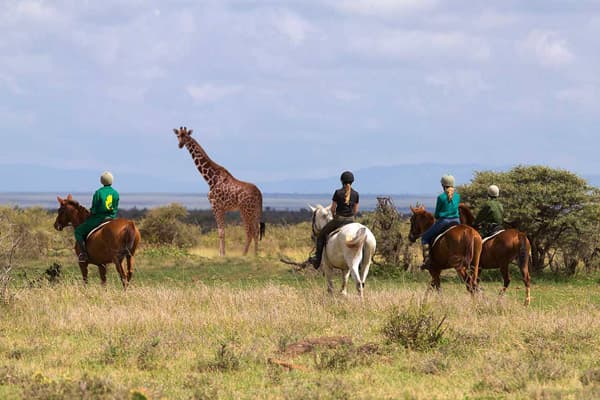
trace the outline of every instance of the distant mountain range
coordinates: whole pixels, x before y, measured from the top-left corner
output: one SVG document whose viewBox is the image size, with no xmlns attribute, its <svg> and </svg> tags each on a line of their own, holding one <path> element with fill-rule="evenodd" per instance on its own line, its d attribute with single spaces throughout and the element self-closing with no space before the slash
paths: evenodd
<svg viewBox="0 0 600 400">
<path fill-rule="evenodd" d="M 459 164 L 455 165 L 429 163 L 431 164 L 414 164 L 366 168 L 353 171 L 356 177 L 355 186 L 360 193 L 380 195 L 393 194 L 431 195 L 439 192 L 440 188 L 439 181 L 441 176 L 448 173 L 454 175 L 458 185 L 471 181 L 475 171 L 487 170 L 504 171 L 510 169 L 510 166 L 499 167 L 474 164 Z M 27 165 L 0 164 L 0 192 L 51 192 L 55 193 L 86 192 L 93 190 L 98 180 L 98 170 L 70 170 Z M 200 176 L 186 178 L 157 177 L 142 173 L 119 173 L 116 177 L 116 187 L 124 193 L 162 192 L 167 193 L 204 193 L 208 191 L 208 186 Z M 339 186 L 339 174 L 326 178 L 311 178 L 274 181 L 255 182 L 264 193 L 277 193 L 304 194 L 329 193 Z M 582 175 L 591 185 L 600 186 L 600 175 Z M 243 175 L 238 178 L 244 179 Z"/>
</svg>

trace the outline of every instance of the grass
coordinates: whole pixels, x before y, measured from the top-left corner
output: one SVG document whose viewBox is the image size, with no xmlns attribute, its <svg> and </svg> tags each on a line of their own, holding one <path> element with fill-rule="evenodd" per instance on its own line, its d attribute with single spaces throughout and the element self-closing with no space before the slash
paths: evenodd
<svg viewBox="0 0 600 400">
<path fill-rule="evenodd" d="M 197 248 L 184 251 L 167 248 L 142 248 L 137 258 L 137 269 L 130 289 L 123 293 L 112 265 L 107 287 L 100 287 L 96 267 L 91 267 L 90 284 L 84 288 L 73 256 L 66 250 L 45 259 L 20 261 L 8 305 L 0 306 L 0 399 L 84 398 L 89 399 L 257 399 L 531 399 L 596 398 L 600 397 L 600 298 L 597 278 L 562 281 L 537 277 L 533 283 L 531 308 L 522 307 L 523 287 L 517 272 L 505 298 L 496 297 L 502 282 L 492 270 L 483 274 L 484 295 L 472 299 L 451 270 L 444 274 L 441 294 L 426 292 L 429 277 L 424 273 L 379 274 L 376 267 L 367 282 L 364 302 L 351 292 L 347 298 L 327 295 L 324 278 L 312 270 L 296 271 L 278 261 L 281 255 L 301 261 L 309 251 L 308 226 L 272 228 L 257 257 L 240 258 L 241 229 L 228 229 L 228 257 L 214 257 L 215 235 L 205 235 Z M 317 346 L 302 354 L 285 353 L 289 345 L 306 339 L 345 337 L 352 341 L 335 346 Z M 60 282 L 53 284 L 39 278 L 54 261 L 64 266 Z M 395 335 L 402 340 L 390 340 L 390 326 Z M 426 345 L 413 345 L 423 337 Z M 413 338 L 409 346 L 402 337 Z"/>
</svg>

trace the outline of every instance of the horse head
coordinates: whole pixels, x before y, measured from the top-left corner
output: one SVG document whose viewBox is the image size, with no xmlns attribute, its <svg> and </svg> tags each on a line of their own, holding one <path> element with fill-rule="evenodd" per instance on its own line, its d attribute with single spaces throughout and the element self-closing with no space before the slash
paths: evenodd
<svg viewBox="0 0 600 400">
<path fill-rule="evenodd" d="M 312 227 L 313 235 L 317 235 L 323 228 L 327 223 L 333 219 L 333 216 L 331 210 L 331 206 L 323 207 L 322 205 L 318 204 L 314 207 L 310 205 L 309 206 L 313 213 L 312 220 Z"/>
<path fill-rule="evenodd" d="M 76 226 L 83 222 L 90 213 L 76 201 L 73 198 L 71 194 L 69 194 L 66 199 L 62 199 L 59 195 L 57 198 L 59 205 L 58 214 L 54 224 L 54 228 L 59 231 L 68 226 Z"/>
<path fill-rule="evenodd" d="M 416 207 L 409 206 L 412 213 L 410 221 L 409 241 L 414 242 L 434 223 L 434 218 L 432 214 L 426 211 L 424 206 L 416 204 Z"/>
</svg>

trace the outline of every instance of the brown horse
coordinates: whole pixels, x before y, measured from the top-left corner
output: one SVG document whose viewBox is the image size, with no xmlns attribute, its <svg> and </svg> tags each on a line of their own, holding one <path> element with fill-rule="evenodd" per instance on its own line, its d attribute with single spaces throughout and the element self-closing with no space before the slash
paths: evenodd
<svg viewBox="0 0 600 400">
<path fill-rule="evenodd" d="M 95 232 L 87 239 L 88 262 L 79 262 L 84 284 L 88 279 L 88 264 L 94 264 L 98 266 L 102 285 L 106 284 L 106 264 L 114 263 L 119 274 L 125 290 L 132 278 L 134 267 L 134 254 L 140 240 L 140 233 L 133 221 L 121 218 L 112 220 Z M 60 205 L 54 227 L 58 232 L 67 226 L 78 227 L 91 213 L 71 197 L 70 193 L 66 199 L 57 198 Z M 125 258 L 127 263 L 127 273 L 124 269 L 122 263 Z M 76 243 L 75 250 L 77 255 L 79 251 Z"/>
<path fill-rule="evenodd" d="M 477 288 L 479 260 L 482 246 L 481 245 L 482 240 L 478 232 L 471 227 L 464 225 L 457 225 L 438 240 L 436 244 L 431 249 L 431 267 L 429 271 L 432 277 L 431 286 L 436 289 L 440 290 L 440 274 L 443 269 L 451 268 L 455 268 L 459 276 L 466 284 L 469 291 L 474 292 Z M 409 240 L 414 243 L 427 229 L 433 225 L 434 219 L 433 215 L 425 210 L 424 206 L 414 208 L 411 206 L 412 215 L 410 221 L 410 227 Z M 473 265 L 473 275 L 469 276 L 468 272 L 470 265 Z"/>
<path fill-rule="evenodd" d="M 526 296 L 524 304 L 529 306 L 531 298 L 530 293 L 529 257 L 531 248 L 530 243 L 525 233 L 521 232 L 516 229 L 506 229 L 499 234 L 483 242 L 479 267 L 483 269 L 488 269 L 499 268 L 503 277 L 504 285 L 500 292 L 500 296 L 505 293 L 510 283 L 510 279 L 509 264 L 516 259 L 519 267 L 521 271 L 526 290 Z M 459 208 L 461 223 L 471 226 L 473 227 L 474 217 L 469 207 L 465 204 L 461 203 Z"/>
</svg>

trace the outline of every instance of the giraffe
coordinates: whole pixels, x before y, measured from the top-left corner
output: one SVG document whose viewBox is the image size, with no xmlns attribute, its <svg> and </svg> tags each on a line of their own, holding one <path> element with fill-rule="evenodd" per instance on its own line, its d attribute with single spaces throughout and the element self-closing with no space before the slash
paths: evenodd
<svg viewBox="0 0 600 400">
<path fill-rule="evenodd" d="M 195 139 L 190 136 L 194 130 L 182 127 L 173 130 L 178 139 L 180 149 L 186 146 L 198 170 L 209 186 L 208 196 L 217 225 L 219 240 L 219 252 L 221 256 L 225 256 L 225 242 L 224 237 L 225 229 L 225 212 L 239 210 L 246 234 L 246 241 L 243 254 L 247 254 L 251 241 L 254 240 L 254 246 L 255 255 L 258 251 L 258 241 L 264 234 L 265 224 L 261 222 L 262 212 L 262 194 L 256 185 L 238 180 L 225 168 L 213 161 Z"/>
</svg>

